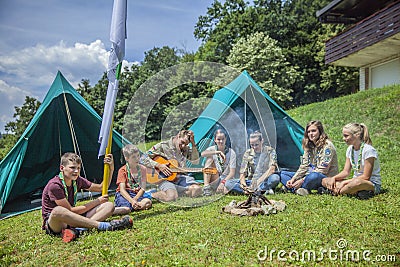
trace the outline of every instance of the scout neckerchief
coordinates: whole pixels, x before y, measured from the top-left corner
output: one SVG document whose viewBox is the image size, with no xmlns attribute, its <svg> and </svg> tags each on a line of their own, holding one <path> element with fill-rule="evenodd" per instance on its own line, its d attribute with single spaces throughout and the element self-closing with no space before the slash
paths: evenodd
<svg viewBox="0 0 400 267">
<path fill-rule="evenodd" d="M 351 154 L 350 158 L 351 160 L 351 164 L 354 171 L 358 173 L 360 171 L 361 165 L 362 153 L 364 145 L 364 142 L 362 142 L 359 151 L 360 151 L 359 153 L 357 165 L 355 164 L 354 155 L 354 146 L 352 146 Z"/>
<path fill-rule="evenodd" d="M 66 198 L 68 201 L 68 195 L 69 197 L 67 187 L 64 179 L 63 174 L 61 171 L 59 174 L 59 177 L 64 187 Z M 72 183 L 74 191 L 74 201 L 73 205 L 74 207 L 77 201 L 77 185 L 75 180 L 72 180 Z"/>
<path fill-rule="evenodd" d="M 216 154 L 216 161 L 217 159 L 216 166 L 216 167 L 219 173 L 222 173 L 224 170 L 224 163 L 223 159 L 219 153 L 217 156 Z M 224 149 L 225 158 L 227 154 L 229 150 L 230 149 L 225 146 L 225 151 Z M 219 151 L 217 145 L 215 145 L 215 150 L 218 151 Z"/>
<path fill-rule="evenodd" d="M 317 161 L 321 148 L 317 148 L 316 151 L 315 155 L 313 155 L 313 160 L 311 157 L 310 149 L 308 152 L 308 160 L 309 172 L 313 172 L 315 169 L 318 163 L 318 161 Z M 313 165 L 314 161 L 316 165 Z"/>
<path fill-rule="evenodd" d="M 248 155 L 246 159 L 246 163 L 247 175 L 248 179 L 252 179 L 255 169 L 255 160 L 254 162 L 255 153 L 256 153 L 254 149 L 252 148 L 250 148 Z"/>
<path fill-rule="evenodd" d="M 141 179 L 141 171 L 139 165 L 137 165 L 137 171 L 138 173 L 136 179 L 137 177 L 137 181 L 131 174 L 130 168 L 128 163 L 126 163 L 126 166 L 128 178 L 128 182 L 131 188 L 134 189 L 138 189 L 140 187 Z"/>
</svg>

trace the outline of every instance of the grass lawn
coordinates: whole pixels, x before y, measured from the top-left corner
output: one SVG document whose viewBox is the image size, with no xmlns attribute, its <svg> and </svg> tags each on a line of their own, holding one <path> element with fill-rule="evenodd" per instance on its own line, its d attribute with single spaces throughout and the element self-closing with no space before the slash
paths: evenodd
<svg viewBox="0 0 400 267">
<path fill-rule="evenodd" d="M 369 90 L 352 95 L 305 106 L 287 112 L 303 126 L 310 120 L 320 119 L 337 148 L 339 157 L 339 165 L 343 166 L 346 146 L 341 137 L 341 127 L 349 122 L 364 122 L 369 128 L 374 146 L 378 151 L 380 157 L 383 193 L 368 200 L 362 200 L 352 197 L 335 197 L 315 194 L 305 197 L 289 194 L 276 194 L 269 198 L 277 200 L 284 200 L 288 206 L 286 210 L 275 215 L 250 217 L 238 217 L 220 212 L 221 208 L 233 200 L 245 200 L 244 196 L 229 195 L 207 205 L 191 208 L 185 208 L 156 202 L 152 209 L 134 214 L 134 225 L 132 229 L 113 232 L 98 232 L 94 229 L 71 243 L 65 244 L 58 238 L 50 237 L 42 232 L 40 210 L 27 213 L 0 221 L 0 266 L 186 266 L 284 266 L 288 265 L 305 266 L 396 266 L 400 266 L 400 189 L 400 183 L 398 177 L 400 146 L 399 138 L 400 128 L 400 86 Z M 359 259 L 351 262 L 351 256 Z"/>
</svg>

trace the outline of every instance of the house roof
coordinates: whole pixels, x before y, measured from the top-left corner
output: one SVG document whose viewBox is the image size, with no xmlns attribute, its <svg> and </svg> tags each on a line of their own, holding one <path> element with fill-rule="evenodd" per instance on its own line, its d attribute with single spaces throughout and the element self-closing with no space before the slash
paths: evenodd
<svg viewBox="0 0 400 267">
<path fill-rule="evenodd" d="M 353 24 L 358 22 L 371 15 L 377 11 L 392 3 L 399 1 L 400 0 L 334 0 L 320 10 L 316 11 L 316 15 L 322 23 L 334 23 Z"/>
</svg>

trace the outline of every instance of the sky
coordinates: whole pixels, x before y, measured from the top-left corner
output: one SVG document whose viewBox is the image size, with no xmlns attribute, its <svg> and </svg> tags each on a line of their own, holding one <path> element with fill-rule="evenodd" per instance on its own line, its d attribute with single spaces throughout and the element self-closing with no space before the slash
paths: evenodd
<svg viewBox="0 0 400 267">
<path fill-rule="evenodd" d="M 5 132 L 4 126 L 7 122 L 14 121 L 15 106 L 23 106 L 26 96 L 34 97 L 42 102 L 59 69 L 75 89 L 82 79 L 89 79 L 91 86 L 95 85 L 106 70 L 111 43 L 109 39 L 113 0 L 0 0 L 0 134 Z M 127 23 L 127 34 L 125 58 L 127 64 L 137 63 L 144 59 L 144 52 L 156 47 L 168 46 L 192 52 L 196 51 L 200 45 L 200 41 L 196 40 L 193 33 L 199 16 L 205 15 L 214 0 L 128 0 Z"/>
</svg>

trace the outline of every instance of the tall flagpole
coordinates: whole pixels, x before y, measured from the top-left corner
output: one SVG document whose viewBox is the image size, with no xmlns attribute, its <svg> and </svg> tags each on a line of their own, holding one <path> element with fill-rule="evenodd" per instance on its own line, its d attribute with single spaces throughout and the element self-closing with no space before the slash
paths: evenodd
<svg viewBox="0 0 400 267">
<path fill-rule="evenodd" d="M 104 164 L 103 179 L 102 190 L 102 194 L 103 196 L 108 194 L 109 177 L 110 173 L 110 168 L 108 164 Z M 108 144 L 106 148 L 105 153 L 106 155 L 111 153 L 112 143 L 112 127 L 113 123 L 112 122 L 108 140 Z"/>
<path fill-rule="evenodd" d="M 101 127 L 99 135 L 99 141 L 100 145 L 98 157 L 111 153 L 112 137 L 113 120 L 115 103 L 118 90 L 119 81 L 122 65 L 122 61 L 124 57 L 125 53 L 126 26 L 127 6 L 127 0 L 114 0 L 113 10 L 111 23 L 110 38 L 112 45 L 109 58 L 107 73 L 107 77 L 109 81 Z M 102 195 L 106 195 L 108 191 L 110 171 L 109 165 L 104 163 L 104 169 L 102 189 Z"/>
<path fill-rule="evenodd" d="M 108 189 L 110 172 L 110 168 L 108 164 L 104 164 L 103 180 L 102 189 L 102 195 L 107 195 L 108 193 Z M 111 154 L 112 142 L 113 117 L 112 115 L 112 120 L 109 131 L 108 143 L 105 152 L 105 154 Z M 117 81 L 119 81 L 121 71 L 122 63 L 123 62 L 120 62 L 117 67 L 116 78 Z"/>
</svg>

